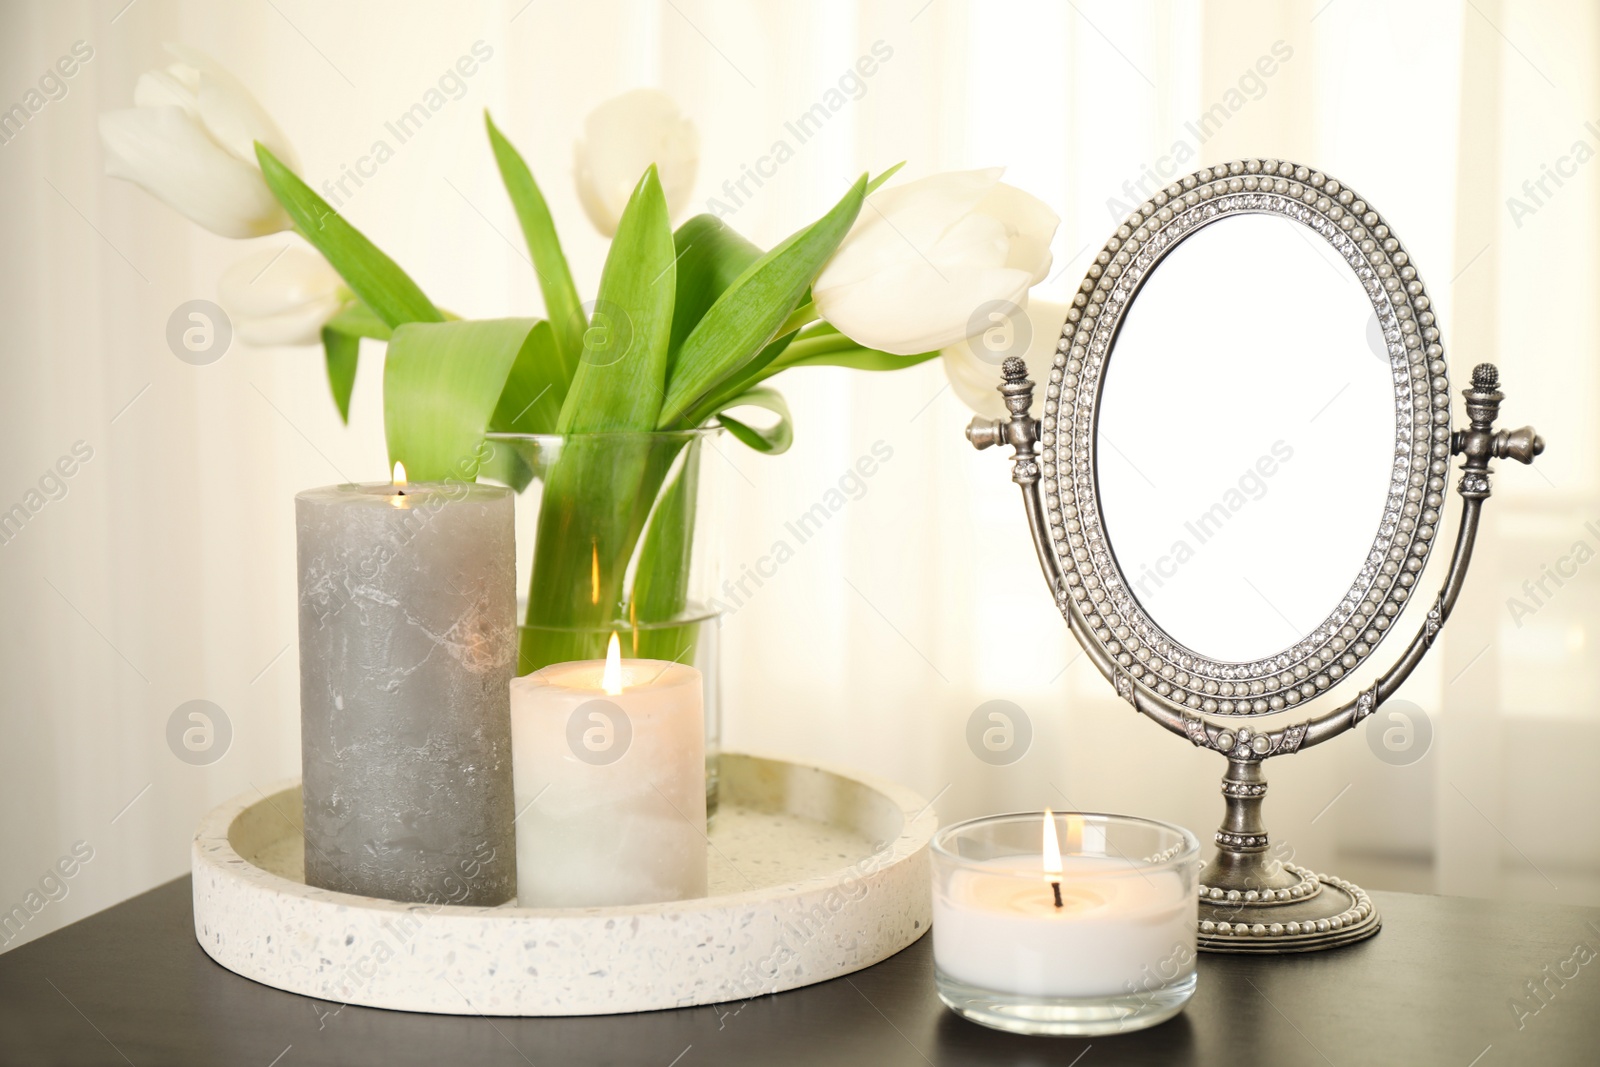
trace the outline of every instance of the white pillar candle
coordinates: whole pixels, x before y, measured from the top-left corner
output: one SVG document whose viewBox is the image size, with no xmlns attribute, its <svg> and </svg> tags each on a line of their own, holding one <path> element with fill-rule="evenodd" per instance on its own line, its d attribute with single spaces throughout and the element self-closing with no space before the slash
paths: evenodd
<svg viewBox="0 0 1600 1067">
<path fill-rule="evenodd" d="M 523 907 L 578 907 L 649 903 L 705 896 L 707 886 L 704 735 L 701 674 L 694 667 L 658 660 L 621 658 L 614 635 L 607 660 L 558 663 L 511 682 L 511 718 L 516 819 L 518 904 Z"/>
<path fill-rule="evenodd" d="M 1094 998 L 1146 993 L 1191 972 L 1195 961 L 1197 904 L 1185 870 L 1157 867 L 1112 855 L 1051 854 L 1055 822 L 1046 815 L 1044 856 L 1008 856 L 971 862 L 936 885 L 933 903 L 934 956 L 938 968 L 952 979 L 992 992 L 1038 997 Z M 1100 827 L 1077 823 L 1067 815 L 1068 833 L 1094 834 Z"/>
</svg>

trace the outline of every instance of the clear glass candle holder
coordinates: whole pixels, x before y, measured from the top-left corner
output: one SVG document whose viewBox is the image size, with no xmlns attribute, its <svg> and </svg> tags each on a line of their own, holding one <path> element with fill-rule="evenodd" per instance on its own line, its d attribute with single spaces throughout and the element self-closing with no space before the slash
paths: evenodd
<svg viewBox="0 0 1600 1067">
<path fill-rule="evenodd" d="M 721 722 L 718 629 L 732 589 L 720 578 L 721 514 L 726 463 L 704 460 L 722 432 L 719 426 L 689 430 L 561 435 L 490 433 L 478 455 L 480 479 L 498 480 L 516 491 L 517 584 L 521 590 L 517 675 L 525 675 L 557 663 L 604 659 L 611 635 L 618 634 L 623 657 L 687 664 L 702 672 L 706 754 L 706 797 L 708 816 L 717 811 Z"/>
<path fill-rule="evenodd" d="M 1195 989 L 1199 841 L 1187 829 L 1151 820 L 1108 814 L 1033 812 L 978 818 L 944 828 L 933 840 L 933 936 L 937 988 L 941 1000 L 960 1015 L 991 1028 L 1026 1034 L 1093 1035 L 1145 1029 L 1180 1012 Z"/>
<path fill-rule="evenodd" d="M 633 624 L 630 620 L 622 620 L 588 632 L 558 634 L 555 638 L 576 644 L 582 642 L 600 650 L 594 658 L 602 658 L 611 634 L 618 634 L 622 656 L 638 659 L 650 653 L 657 659 L 670 659 L 696 668 L 702 676 L 702 709 L 704 729 L 707 817 L 715 818 L 719 801 L 722 712 L 720 697 L 721 614 L 704 610 L 699 604 L 669 622 Z M 523 625 L 519 629 L 524 647 L 531 643 L 528 631 L 536 628 Z M 521 617 L 527 617 L 526 600 L 520 602 Z M 535 640 L 549 640 L 549 634 L 534 635 Z M 665 650 L 674 650 L 669 658 Z"/>
</svg>

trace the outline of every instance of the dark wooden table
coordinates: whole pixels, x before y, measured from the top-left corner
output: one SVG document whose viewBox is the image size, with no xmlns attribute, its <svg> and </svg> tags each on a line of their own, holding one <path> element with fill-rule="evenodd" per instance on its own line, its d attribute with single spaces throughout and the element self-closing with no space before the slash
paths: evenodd
<svg viewBox="0 0 1600 1067">
<path fill-rule="evenodd" d="M 711 1064 L 1007 1065 L 1220 1064 L 1404 1064 L 1493 1067 L 1509 1064 L 1600 1064 L 1600 910 L 1374 892 L 1386 924 L 1378 937 L 1355 946 L 1295 958 L 1201 957 L 1199 989 L 1182 1016 L 1147 1032 L 1091 1039 L 1024 1038 L 990 1031 L 953 1016 L 935 998 L 929 938 L 864 972 L 811 987 L 736 1004 L 610 1017 L 519 1019 L 424 1015 L 345 1006 L 305 998 L 256 984 L 212 963 L 193 938 L 189 879 L 182 878 L 0 956 L 0 1064 L 244 1065 L 290 1067 L 316 1064 L 573 1065 L 600 1064 L 694 1067 Z"/>
</svg>

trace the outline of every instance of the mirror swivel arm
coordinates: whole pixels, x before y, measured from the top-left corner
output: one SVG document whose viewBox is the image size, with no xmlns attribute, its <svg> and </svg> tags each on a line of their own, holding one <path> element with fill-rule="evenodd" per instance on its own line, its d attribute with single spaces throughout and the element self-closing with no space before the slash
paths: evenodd
<svg viewBox="0 0 1600 1067">
<path fill-rule="evenodd" d="M 1531 426 L 1509 431 L 1492 428 L 1504 396 L 1498 388 L 1498 370 L 1493 364 L 1483 363 L 1474 368 L 1471 387 L 1463 391 L 1471 426 L 1451 434 L 1451 452 L 1465 457 L 1458 489 L 1465 505 L 1452 559 L 1445 581 L 1422 626 L 1398 660 L 1353 701 L 1309 721 L 1303 747 L 1314 745 L 1360 723 L 1397 691 L 1432 646 L 1458 599 L 1475 543 L 1482 507 L 1491 492 L 1489 460 L 1508 457 L 1528 465 L 1545 450 L 1545 441 Z"/>
<path fill-rule="evenodd" d="M 966 435 L 970 443 L 979 450 L 998 445 L 1008 445 L 1014 449 L 1014 480 L 1023 485 L 1037 482 L 1039 474 L 1035 448 L 1039 437 L 1039 422 L 1028 415 L 1033 401 L 1034 383 L 1028 379 L 1026 363 L 1018 357 L 1008 357 L 1002 364 L 1003 382 L 998 388 L 1010 413 L 1009 419 L 986 419 L 976 416 L 967 426 Z"/>
<path fill-rule="evenodd" d="M 1516 430 L 1499 430 L 1494 433 L 1491 446 L 1493 458 L 1512 458 L 1524 464 L 1532 464 L 1534 457 L 1543 453 L 1545 445 L 1543 438 L 1535 432 L 1533 427 L 1525 426 Z"/>
<path fill-rule="evenodd" d="M 1041 568 L 1051 589 L 1060 597 L 1063 586 L 1063 574 L 1052 548 L 1051 530 L 1039 486 L 1040 470 L 1037 447 L 1040 436 L 1040 423 L 1027 414 L 1032 405 L 1034 384 L 1028 377 L 1027 366 L 1021 358 L 1009 357 L 1002 364 L 1003 382 L 998 388 L 1010 413 L 1009 419 L 986 419 L 975 416 L 966 429 L 966 436 L 973 447 L 980 450 L 999 445 L 1009 446 L 1014 450 L 1012 480 L 1021 488 L 1032 537 Z"/>
<path fill-rule="evenodd" d="M 1025 414 L 1007 419 L 985 419 L 980 416 L 974 417 L 965 430 L 968 440 L 975 448 L 980 450 L 995 446 L 1011 446 L 1015 451 L 1014 459 L 1020 460 L 1026 455 L 1031 461 L 1038 435 L 1038 422 Z M 1032 471 L 1031 477 L 1037 481 L 1037 471 Z"/>
<path fill-rule="evenodd" d="M 1465 456 L 1463 470 L 1483 476 L 1473 480 L 1484 496 L 1488 495 L 1487 473 L 1490 459 L 1511 458 L 1528 465 L 1545 450 L 1545 442 L 1530 425 L 1514 430 L 1494 430 L 1493 425 L 1504 397 L 1498 388 L 1498 370 L 1493 364 L 1483 363 L 1474 368 L 1471 388 L 1463 391 L 1471 424 L 1469 429 L 1457 431 L 1452 435 L 1451 452 Z M 1463 490 L 1466 494 L 1467 479 L 1463 479 Z"/>
</svg>

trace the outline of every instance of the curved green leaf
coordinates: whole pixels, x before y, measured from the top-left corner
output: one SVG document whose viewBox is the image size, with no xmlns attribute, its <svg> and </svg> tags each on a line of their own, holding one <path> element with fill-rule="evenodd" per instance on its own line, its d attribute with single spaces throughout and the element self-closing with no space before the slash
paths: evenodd
<svg viewBox="0 0 1600 1067">
<path fill-rule="evenodd" d="M 706 397 L 716 394 L 719 384 L 742 376 L 747 364 L 761 353 L 799 303 L 815 277 L 849 231 L 863 203 L 867 179 L 863 175 L 837 205 L 814 224 L 798 232 L 754 263 L 719 296 L 683 343 L 674 363 L 658 425 L 661 429 L 679 427 Z"/>
<path fill-rule="evenodd" d="M 517 354 L 489 423 L 489 429 L 499 432 L 548 434 L 555 432 L 568 384 L 555 333 L 550 322 L 539 320 L 528 332 Z"/>
<path fill-rule="evenodd" d="M 701 426 L 713 414 L 726 407 L 730 400 L 748 391 L 761 381 L 782 369 L 778 361 L 798 334 L 792 332 L 781 336 L 764 347 L 757 357 L 749 362 L 738 376 L 718 384 L 715 393 L 708 397 L 683 419 L 684 426 Z"/>
<path fill-rule="evenodd" d="M 349 408 L 357 367 L 361 336 L 335 329 L 331 323 L 324 327 L 321 333 L 330 388 L 342 421 L 348 426 Z"/>
<path fill-rule="evenodd" d="M 678 469 L 660 495 L 641 541 L 630 601 L 630 617 L 647 623 L 667 620 L 679 616 L 686 606 L 692 554 L 694 525 L 698 498 L 698 478 L 702 440 L 691 440 L 681 453 Z M 629 654 L 637 657 L 673 660 L 682 652 L 681 643 L 693 640 L 693 626 L 686 635 L 675 628 L 634 630 L 635 647 Z M 649 648 L 637 647 L 646 642 Z"/>
<path fill-rule="evenodd" d="M 871 371 L 893 371 L 916 365 L 940 355 L 938 350 L 903 356 L 863 347 L 827 322 L 820 322 L 803 330 L 773 363 L 766 376 L 797 366 L 838 366 Z"/>
<path fill-rule="evenodd" d="M 667 205 L 653 164 L 639 181 L 622 216 L 603 269 L 593 320 L 584 335 L 583 355 L 562 408 L 558 429 L 562 433 L 654 430 L 662 403 L 675 291 L 675 252 Z"/>
<path fill-rule="evenodd" d="M 268 187 L 294 221 L 299 232 L 318 249 L 360 299 L 390 327 L 409 322 L 442 322 L 445 318 L 410 277 L 399 266 L 349 223 L 259 142 L 255 143 L 256 155 Z"/>
<path fill-rule="evenodd" d="M 877 190 L 905 166 L 905 161 L 902 160 L 870 180 L 866 190 L 868 196 Z"/>
<path fill-rule="evenodd" d="M 855 341 L 842 333 L 831 324 L 824 321 L 816 323 L 802 330 L 788 348 L 783 361 L 786 365 L 808 356 L 860 347 Z"/>
<path fill-rule="evenodd" d="M 327 328 L 356 337 L 367 337 L 386 341 L 391 337 L 392 328 L 376 315 L 368 306 L 358 299 L 353 299 L 342 307 L 327 324 Z"/>
<path fill-rule="evenodd" d="M 500 174 L 514 208 L 531 255 L 564 373 L 563 386 L 570 381 L 582 354 L 583 336 L 586 319 L 548 207 L 523 157 L 496 126 L 486 109 L 485 124 Z"/>
<path fill-rule="evenodd" d="M 513 366 L 537 320 L 511 319 L 405 324 L 396 329 L 388 347 L 384 376 L 385 426 L 390 462 L 402 462 L 412 480 L 472 479 L 476 476 L 481 443 Z"/>
<path fill-rule="evenodd" d="M 938 350 L 904 356 L 853 345 L 845 348 L 816 354 L 784 362 L 777 370 L 808 366 L 836 366 L 869 371 L 894 371 L 903 369 L 937 358 L 941 354 Z"/>
<path fill-rule="evenodd" d="M 670 347 L 669 372 L 684 341 L 719 296 L 762 255 L 762 250 L 739 234 L 720 219 L 708 214 L 700 214 L 683 223 L 673 235 L 677 259 L 677 275 L 674 314 Z"/>
<path fill-rule="evenodd" d="M 797 332 L 818 320 L 818 314 L 814 301 L 807 295 L 800 304 L 777 329 L 776 336 L 780 337 Z"/>
<path fill-rule="evenodd" d="M 759 387 L 747 391 L 726 403 L 715 413 L 718 420 L 733 436 L 751 448 L 764 453 L 777 455 L 787 451 L 793 442 L 793 427 L 790 413 L 785 400 L 777 391 L 769 387 Z M 778 416 L 773 426 L 764 429 L 755 427 L 729 416 L 726 411 L 745 407 L 759 407 Z"/>
<path fill-rule="evenodd" d="M 358 362 L 360 340 L 365 337 L 387 341 L 392 333 L 391 328 L 374 314 L 359 298 L 352 298 L 325 324 L 321 332 L 330 389 L 343 423 L 348 425 L 349 409 Z"/>
</svg>

